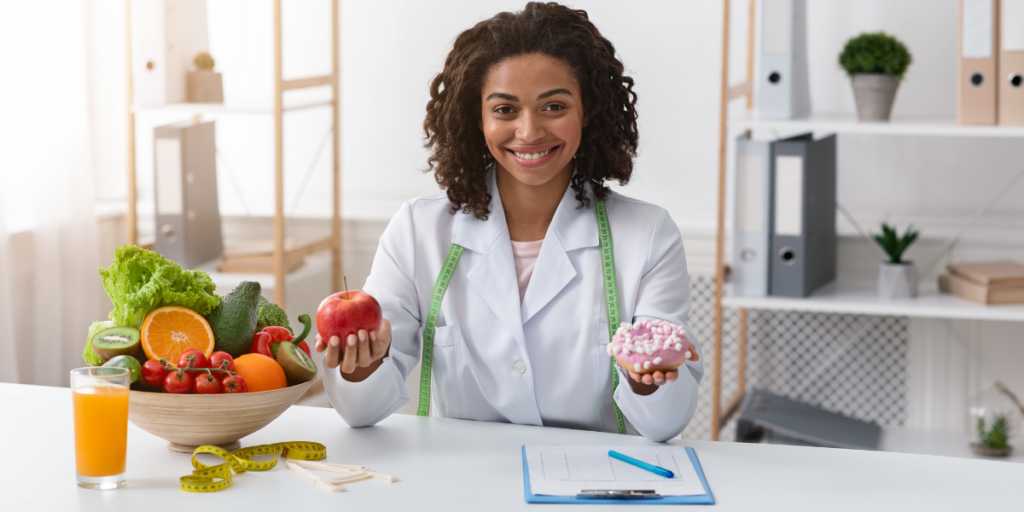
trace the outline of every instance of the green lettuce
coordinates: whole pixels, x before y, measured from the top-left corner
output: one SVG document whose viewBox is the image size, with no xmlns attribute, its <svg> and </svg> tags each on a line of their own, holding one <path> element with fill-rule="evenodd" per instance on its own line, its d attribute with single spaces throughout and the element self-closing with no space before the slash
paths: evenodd
<svg viewBox="0 0 1024 512">
<path fill-rule="evenodd" d="M 215 285 L 209 275 L 199 270 L 182 270 L 178 264 L 165 258 L 159 254 L 134 245 L 125 245 L 117 249 L 114 263 L 107 269 L 99 269 L 104 287 L 114 306 L 108 318 L 116 325 L 133 327 L 139 330 L 146 316 L 155 309 L 165 306 L 179 306 L 194 310 L 205 317 L 220 303 L 220 297 L 215 294 Z"/>
<path fill-rule="evenodd" d="M 89 329 L 87 339 L 83 353 L 83 358 L 88 365 L 93 366 L 99 366 L 104 364 L 104 361 L 93 351 L 91 342 L 95 335 L 103 330 L 114 326 L 114 323 L 110 321 L 94 321 Z"/>
</svg>

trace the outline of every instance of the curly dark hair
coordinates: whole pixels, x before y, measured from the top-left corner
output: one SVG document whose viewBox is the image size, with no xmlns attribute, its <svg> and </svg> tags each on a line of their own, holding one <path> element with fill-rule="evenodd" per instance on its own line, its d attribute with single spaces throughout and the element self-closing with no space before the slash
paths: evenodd
<svg viewBox="0 0 1024 512">
<path fill-rule="evenodd" d="M 424 126 L 426 147 L 431 150 L 427 172 L 433 171 L 437 182 L 447 193 L 452 213 L 462 210 L 482 220 L 487 220 L 491 198 L 484 177 L 494 159 L 487 147 L 479 123 L 481 116 L 480 95 L 488 72 L 496 65 L 512 57 L 537 53 L 561 60 L 571 68 L 580 87 L 583 107 L 589 121 L 576 154 L 576 172 L 571 183 L 579 209 L 590 206 L 585 184 L 590 184 L 595 196 L 604 199 L 609 192 L 604 181 L 613 179 L 624 185 L 630 180 L 638 144 L 636 101 L 633 78 L 623 75 L 624 65 L 616 58 L 613 44 L 600 33 L 583 10 L 574 10 L 556 3 L 529 2 L 520 13 L 504 12 L 478 23 L 458 36 L 441 72 L 432 81 Z"/>
</svg>

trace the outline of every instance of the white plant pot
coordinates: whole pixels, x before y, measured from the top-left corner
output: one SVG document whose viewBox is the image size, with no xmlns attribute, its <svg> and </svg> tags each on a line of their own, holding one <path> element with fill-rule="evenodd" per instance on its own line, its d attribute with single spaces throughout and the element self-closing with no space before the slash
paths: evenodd
<svg viewBox="0 0 1024 512">
<path fill-rule="evenodd" d="M 894 77 L 883 74 L 854 74 L 851 82 L 854 93 L 859 121 L 888 121 L 899 83 Z"/>
<path fill-rule="evenodd" d="M 906 262 L 897 264 L 882 262 L 879 268 L 877 286 L 879 296 L 883 298 L 911 298 L 918 296 L 918 274 L 916 265 L 912 262 Z"/>
</svg>

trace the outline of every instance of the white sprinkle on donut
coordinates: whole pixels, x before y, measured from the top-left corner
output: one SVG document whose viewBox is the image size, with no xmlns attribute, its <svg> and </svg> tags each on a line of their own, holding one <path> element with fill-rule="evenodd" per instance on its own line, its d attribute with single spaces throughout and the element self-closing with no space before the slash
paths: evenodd
<svg viewBox="0 0 1024 512">
<path fill-rule="evenodd" d="M 649 361 L 645 361 L 643 364 L 643 368 L 645 369 L 649 369 L 651 366 L 651 362 Z"/>
<path fill-rule="evenodd" d="M 660 364 L 662 362 L 662 358 L 660 357 L 656 357 L 653 362 L 656 365 Z"/>
</svg>

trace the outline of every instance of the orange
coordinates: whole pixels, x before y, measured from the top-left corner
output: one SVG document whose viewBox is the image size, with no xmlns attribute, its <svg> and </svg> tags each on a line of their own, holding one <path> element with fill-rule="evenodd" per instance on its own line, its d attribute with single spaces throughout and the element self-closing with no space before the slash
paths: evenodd
<svg viewBox="0 0 1024 512">
<path fill-rule="evenodd" d="M 234 360 L 235 372 L 245 380 L 248 392 L 270 391 L 287 387 L 287 379 L 283 369 L 275 360 L 263 354 L 251 353 L 240 356 Z"/>
<path fill-rule="evenodd" d="M 208 357 L 213 352 L 215 344 L 214 334 L 209 324 L 203 316 L 192 310 L 176 306 L 164 306 L 153 311 L 145 318 L 141 331 L 141 343 L 146 356 L 151 359 L 164 359 L 172 365 L 176 365 L 181 354 L 190 349 L 198 349 Z"/>
</svg>

